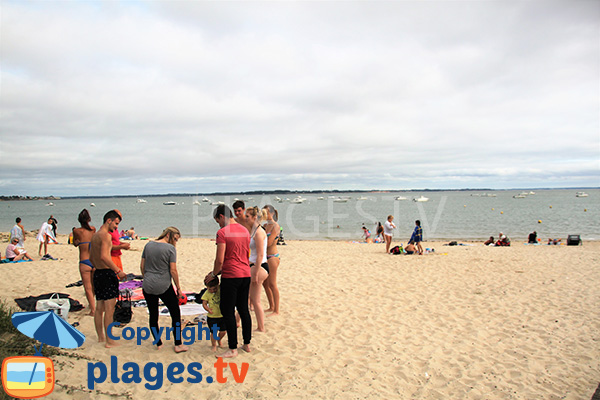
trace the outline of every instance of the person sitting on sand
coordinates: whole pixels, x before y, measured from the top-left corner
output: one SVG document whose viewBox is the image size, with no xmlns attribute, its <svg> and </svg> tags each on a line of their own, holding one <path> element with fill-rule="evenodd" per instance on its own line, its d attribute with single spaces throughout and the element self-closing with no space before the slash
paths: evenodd
<svg viewBox="0 0 600 400">
<path fill-rule="evenodd" d="M 487 245 L 492 245 L 496 242 L 494 242 L 494 238 L 495 237 L 491 236 L 490 237 L 485 243 L 484 241 L 484 245 L 489 246 Z"/>
<path fill-rule="evenodd" d="M 10 261 L 19 261 L 23 259 L 33 261 L 33 259 L 28 255 L 26 251 L 17 247 L 19 241 L 19 237 L 13 237 L 10 244 L 6 247 L 6 258 Z"/>
<path fill-rule="evenodd" d="M 132 240 L 134 240 L 139 239 L 138 235 L 135 232 L 134 227 L 131 227 L 130 229 L 126 231 L 126 235 Z"/>
<path fill-rule="evenodd" d="M 218 277 L 214 277 L 212 280 L 206 283 L 207 289 L 202 295 L 201 297 L 203 308 L 208 312 L 207 317 L 207 325 L 210 330 L 211 328 L 211 339 L 212 351 L 215 352 L 217 348 L 217 343 L 220 348 L 223 346 L 221 340 L 227 333 L 224 320 L 220 308 L 220 302 L 221 294 Z M 217 337 L 214 336 L 212 330 L 213 325 L 217 325 L 219 332 Z"/>
<path fill-rule="evenodd" d="M 505 235 L 503 233 L 500 237 L 500 241 L 499 239 L 496 243 L 496 246 L 510 246 L 511 244 L 510 239 Z"/>
<path fill-rule="evenodd" d="M 417 249 L 414 244 L 410 243 L 404 248 L 405 254 L 409 255 L 411 254 L 415 254 L 417 251 Z"/>
<path fill-rule="evenodd" d="M 537 232 L 535 231 L 531 233 L 530 233 L 528 237 L 528 243 L 533 244 L 537 243 Z"/>
</svg>

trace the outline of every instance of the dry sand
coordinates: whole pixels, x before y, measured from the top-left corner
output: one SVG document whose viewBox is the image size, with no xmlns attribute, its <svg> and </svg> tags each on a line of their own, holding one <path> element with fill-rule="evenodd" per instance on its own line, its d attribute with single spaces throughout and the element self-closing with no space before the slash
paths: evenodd
<svg viewBox="0 0 600 400">
<path fill-rule="evenodd" d="M 184 363 L 201 362 L 203 376 L 215 376 L 214 358 L 208 342 L 196 342 L 186 354 L 174 354 L 171 342 L 158 352 L 147 342 L 138 347 L 132 340 L 115 349 L 107 349 L 97 341 L 91 317 L 85 316 L 87 309 L 69 314 L 69 322 L 80 322 L 79 330 L 87 336 L 85 344 L 72 352 L 89 360 L 60 356 L 55 360 L 57 385 L 50 399 L 109 399 L 111 394 L 136 399 L 196 398 L 305 399 L 590 399 L 600 380 L 600 243 L 594 242 L 578 247 L 556 246 L 527 246 L 517 242 L 508 248 L 486 247 L 482 245 L 449 247 L 427 242 L 425 247 L 435 247 L 435 254 L 420 256 L 394 256 L 385 254 L 383 245 L 322 241 L 290 241 L 280 248 L 279 284 L 282 300 L 282 315 L 266 319 L 266 333 L 254 332 L 251 354 L 242 353 L 231 362 L 250 364 L 245 383 L 235 383 L 230 371 L 225 372 L 228 383 L 171 383 L 165 380 L 161 389 L 152 392 L 140 384 L 113 383 L 109 381 L 96 385 L 96 391 L 87 390 L 87 363 L 101 361 L 109 366 L 111 354 L 118 356 L 120 376 L 124 362 L 136 362 L 143 367 L 147 362 Z M 54 291 L 68 293 L 85 304 L 83 287 L 64 288 L 69 283 L 79 280 L 77 249 L 68 245 L 52 245 L 48 251 L 60 260 L 1 265 L 0 297 L 12 304 L 14 298 Z M 200 291 L 204 275 L 211 269 L 215 250 L 214 242 L 206 239 L 182 239 L 178 245 L 178 266 L 184 290 Z M 138 273 L 141 251 L 146 241 L 132 241 L 132 250 L 124 252 L 123 259 L 126 272 Z M 148 326 L 146 309 L 135 309 L 131 327 Z M 28 237 L 26 248 L 37 257 L 37 241 Z M 168 326 L 170 319 L 161 317 L 161 326 Z"/>
</svg>

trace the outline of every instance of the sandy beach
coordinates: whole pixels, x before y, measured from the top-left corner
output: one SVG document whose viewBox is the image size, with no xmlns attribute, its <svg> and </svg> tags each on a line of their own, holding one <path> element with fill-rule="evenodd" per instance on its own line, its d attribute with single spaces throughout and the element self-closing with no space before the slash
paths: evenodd
<svg viewBox="0 0 600 400">
<path fill-rule="evenodd" d="M 303 399 L 590 399 L 600 381 L 600 273 L 600 242 L 586 242 L 580 247 L 515 244 L 508 248 L 488 247 L 478 244 L 450 247 L 428 241 L 424 247 L 434 248 L 436 253 L 420 256 L 395 256 L 385 254 L 384 245 L 326 241 L 288 241 L 288 246 L 280 246 L 281 262 L 279 277 L 283 314 L 266 319 L 266 333 L 253 332 L 252 353 L 242 353 L 230 362 L 250 364 L 244 383 L 236 383 L 230 370 L 225 370 L 226 383 L 172 383 L 165 379 L 159 390 L 148 390 L 143 384 L 104 381 L 88 391 L 88 362 L 102 362 L 109 366 L 111 354 L 118 357 L 119 377 L 126 362 L 137 362 L 141 367 L 150 362 L 171 363 L 202 363 L 202 375 L 215 377 L 215 359 L 207 341 L 195 342 L 187 353 L 175 354 L 170 343 L 158 352 L 148 341 L 139 346 L 133 341 L 123 341 L 119 348 L 107 349 L 98 340 L 87 309 L 69 314 L 69 323 L 80 322 L 78 329 L 87 337 L 81 348 L 69 352 L 82 357 L 56 357 L 56 388 L 48 399 L 92 399 L 126 398 L 137 399 L 196 398 Z M 64 288 L 68 284 L 79 280 L 77 249 L 69 244 L 49 245 L 49 252 L 60 260 L 1 264 L 0 297 L 15 307 L 14 298 L 51 292 L 64 292 L 86 305 L 83 287 Z M 181 239 L 178 245 L 178 264 L 183 290 L 197 292 L 203 288 L 202 278 L 213 266 L 215 242 L 207 239 Z M 122 256 L 126 273 L 139 273 L 140 253 L 147 241 L 135 240 Z M 131 327 L 147 326 L 147 309 L 135 308 Z M 27 237 L 26 248 L 38 260 L 36 238 Z M 170 320 L 161 316 L 161 326 L 167 326 Z M 7 243 L 0 243 L 3 253 Z"/>
</svg>

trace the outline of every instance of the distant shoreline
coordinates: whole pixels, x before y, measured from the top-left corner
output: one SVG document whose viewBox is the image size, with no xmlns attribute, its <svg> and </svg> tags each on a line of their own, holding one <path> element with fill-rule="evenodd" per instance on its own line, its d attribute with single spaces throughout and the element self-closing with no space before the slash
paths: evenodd
<svg viewBox="0 0 600 400">
<path fill-rule="evenodd" d="M 74 196 L 56 196 L 52 195 L 46 196 L 6 195 L 0 196 L 0 201 L 19 201 L 42 200 L 79 199 L 100 198 L 130 198 L 153 197 L 186 196 L 221 196 L 244 195 L 264 195 L 287 194 L 328 194 L 351 193 L 393 193 L 434 192 L 476 192 L 487 191 L 498 192 L 518 190 L 526 191 L 536 190 L 540 191 L 547 190 L 591 190 L 600 189 L 600 187 L 569 187 L 547 188 L 537 188 L 506 188 L 502 189 L 480 188 L 444 189 L 381 189 L 359 190 L 282 190 L 259 190 L 235 192 L 190 193 L 141 194 L 133 195 L 96 195 Z"/>
</svg>

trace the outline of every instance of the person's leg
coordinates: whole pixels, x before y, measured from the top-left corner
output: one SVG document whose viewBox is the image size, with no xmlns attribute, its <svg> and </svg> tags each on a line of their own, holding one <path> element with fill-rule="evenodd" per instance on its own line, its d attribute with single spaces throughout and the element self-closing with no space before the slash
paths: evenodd
<svg viewBox="0 0 600 400">
<path fill-rule="evenodd" d="M 44 255 L 48 254 L 47 250 L 47 246 L 49 241 L 49 238 L 46 234 L 44 242 Z"/>
<path fill-rule="evenodd" d="M 228 339 L 229 350 L 218 357 L 230 358 L 237 356 L 237 329 L 235 319 L 235 307 L 237 296 L 237 280 L 240 278 L 222 278 L 221 283 L 221 300 L 220 307 L 226 327 Z M 247 296 L 246 298 L 246 305 L 247 303 Z"/>
<path fill-rule="evenodd" d="M 105 310 L 105 300 L 97 300 L 97 303 L 94 316 L 94 321 L 95 327 L 98 337 L 98 342 L 105 342 L 105 332 L 103 328 L 103 314 Z"/>
<path fill-rule="evenodd" d="M 169 311 L 171 318 L 174 338 L 175 350 L 176 353 L 187 351 L 188 347 L 182 344 L 181 335 L 181 330 L 184 328 L 181 325 L 181 314 L 179 306 L 179 302 L 176 294 L 172 285 L 164 293 L 159 296 L 163 303 Z M 177 329 L 177 325 L 179 323 L 180 335 L 178 340 L 176 335 Z"/>
<path fill-rule="evenodd" d="M 39 256 L 42 256 L 41 252 L 42 250 L 43 243 L 44 242 L 40 241 L 38 253 Z"/>
<path fill-rule="evenodd" d="M 158 318 L 159 320 L 159 296 L 150 294 L 142 291 L 144 297 L 146 301 L 149 314 L 149 326 L 153 336 L 154 340 L 158 339 L 157 346 L 159 350 L 162 346 L 162 339 L 155 336 L 155 332 L 158 333 L 159 331 Z"/>
<path fill-rule="evenodd" d="M 268 260 L 269 272 L 268 277 L 266 280 L 268 286 L 272 294 L 273 303 L 271 303 L 272 314 L 268 316 L 279 315 L 280 307 L 280 296 L 277 284 L 277 277 L 278 269 L 280 262 L 279 257 L 273 257 Z"/>
<path fill-rule="evenodd" d="M 246 278 L 240 278 L 238 290 L 237 292 L 236 307 L 241 319 L 244 344 L 242 348 L 249 353 L 250 350 L 249 345 L 251 340 L 252 330 L 252 321 L 248 307 L 248 301 L 251 277 Z"/>
<path fill-rule="evenodd" d="M 79 268 L 80 273 L 83 283 L 85 294 L 89 305 L 90 311 L 88 315 L 95 315 L 95 305 L 92 284 L 92 273 L 93 269 L 91 269 L 88 265 L 80 263 Z"/>
<path fill-rule="evenodd" d="M 104 327 L 105 331 L 113 322 L 114 311 L 117 300 L 116 296 L 115 298 L 109 299 L 105 301 Z M 109 348 L 119 346 L 119 343 L 118 343 L 109 337 L 106 338 L 106 343 L 105 347 Z"/>
<path fill-rule="evenodd" d="M 14 257 L 13 261 L 18 261 L 22 260 L 25 255 L 25 253 L 22 253 L 18 255 L 19 256 Z"/>
<path fill-rule="evenodd" d="M 273 293 L 271 289 L 270 284 L 269 277 L 267 277 L 267 278 L 263 283 L 263 287 L 265 291 L 267 298 L 269 306 L 267 310 L 263 310 L 266 312 L 272 312 L 274 309 L 274 304 Z"/>
<path fill-rule="evenodd" d="M 392 236 L 391 236 L 384 234 L 385 241 L 386 245 L 386 253 L 389 253 L 390 248 L 392 240 Z"/>
<path fill-rule="evenodd" d="M 258 276 L 258 283 L 251 283 L 250 288 L 250 300 L 255 312 L 257 324 L 257 331 L 263 332 L 265 331 L 264 322 L 264 311 L 261 304 L 261 290 L 262 284 L 268 275 L 264 268 L 259 267 Z"/>
</svg>

